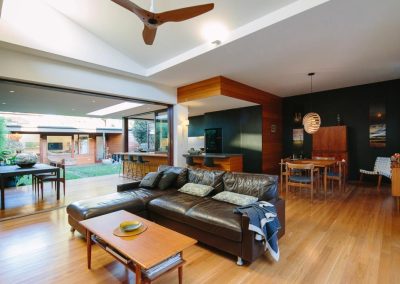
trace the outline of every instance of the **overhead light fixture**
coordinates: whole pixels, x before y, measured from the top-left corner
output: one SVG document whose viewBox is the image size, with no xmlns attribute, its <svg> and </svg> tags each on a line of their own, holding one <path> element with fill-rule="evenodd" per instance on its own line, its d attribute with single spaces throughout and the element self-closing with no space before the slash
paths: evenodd
<svg viewBox="0 0 400 284">
<path fill-rule="evenodd" d="M 303 119 L 303 123 L 304 129 L 308 134 L 312 134 L 316 133 L 319 129 L 321 124 L 321 120 L 320 116 L 316 113 L 315 112 L 310 112 L 305 115 Z M 312 102 L 313 82 L 313 76 L 316 74 L 313 72 L 307 74 L 310 78 L 310 110 L 312 111 Z"/>
<path fill-rule="evenodd" d="M 89 115 L 98 116 L 102 116 L 110 114 L 119 112 L 130 109 L 138 107 L 144 105 L 142 104 L 130 102 L 125 102 L 123 103 L 117 104 L 112 106 L 101 109 L 88 113 L 86 114 Z"/>
<path fill-rule="evenodd" d="M 8 91 L 11 93 L 12 93 L 16 92 L 13 90 Z M 0 0 L 0 1 L 1 1 L 2 0 Z"/>
<path fill-rule="evenodd" d="M 4 102 L 2 102 L 2 105 L 6 105 L 6 103 Z"/>
<path fill-rule="evenodd" d="M 223 24 L 215 22 L 211 23 L 209 23 L 204 26 L 202 30 L 202 32 L 203 36 L 206 41 L 216 45 L 220 45 L 227 37 L 229 32 L 227 28 Z"/>
</svg>

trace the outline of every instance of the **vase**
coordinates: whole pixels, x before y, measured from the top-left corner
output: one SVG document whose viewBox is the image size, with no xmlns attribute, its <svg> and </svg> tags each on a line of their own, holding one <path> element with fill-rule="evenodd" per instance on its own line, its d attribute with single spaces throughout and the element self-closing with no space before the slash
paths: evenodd
<svg viewBox="0 0 400 284">
<path fill-rule="evenodd" d="M 38 159 L 36 154 L 32 153 L 19 153 L 21 154 L 17 154 L 15 158 L 15 164 L 22 168 L 28 168 L 32 167 L 36 164 Z"/>
</svg>

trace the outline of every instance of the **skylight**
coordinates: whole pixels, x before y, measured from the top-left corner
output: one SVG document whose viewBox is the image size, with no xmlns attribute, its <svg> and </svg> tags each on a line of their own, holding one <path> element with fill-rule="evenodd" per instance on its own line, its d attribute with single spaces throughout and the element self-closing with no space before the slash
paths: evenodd
<svg viewBox="0 0 400 284">
<path fill-rule="evenodd" d="M 117 104 L 112 106 L 101 109 L 88 113 L 86 114 L 89 115 L 98 116 L 102 116 L 118 112 L 134 108 L 144 105 L 142 104 L 130 102 L 125 102 L 123 103 Z"/>
</svg>

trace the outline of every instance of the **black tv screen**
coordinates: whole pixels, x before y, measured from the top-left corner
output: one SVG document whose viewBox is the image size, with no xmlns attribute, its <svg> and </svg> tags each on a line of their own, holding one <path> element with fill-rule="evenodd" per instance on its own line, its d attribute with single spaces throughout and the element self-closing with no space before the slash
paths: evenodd
<svg viewBox="0 0 400 284">
<path fill-rule="evenodd" d="M 59 142 L 55 142 L 51 143 L 48 143 L 48 150 L 63 150 L 63 143 Z"/>
</svg>

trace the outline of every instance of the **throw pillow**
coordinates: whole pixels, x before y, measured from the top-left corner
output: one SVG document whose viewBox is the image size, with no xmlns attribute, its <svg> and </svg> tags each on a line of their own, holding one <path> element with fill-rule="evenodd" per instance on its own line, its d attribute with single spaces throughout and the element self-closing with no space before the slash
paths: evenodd
<svg viewBox="0 0 400 284">
<path fill-rule="evenodd" d="M 206 185 L 190 183 L 186 183 L 183 187 L 178 190 L 179 191 L 183 193 L 184 193 L 196 196 L 204 197 L 208 195 L 214 188 L 210 186 Z"/>
<path fill-rule="evenodd" d="M 245 195 L 227 191 L 222 191 L 224 192 L 219 193 L 212 197 L 214 199 L 220 201 L 226 202 L 237 205 L 241 206 L 245 206 L 255 202 L 258 201 L 258 198 L 253 196 Z"/>
<path fill-rule="evenodd" d="M 156 187 L 163 173 L 164 172 L 151 172 L 147 174 L 145 175 L 147 176 L 143 177 L 143 178 L 138 187 L 149 188 L 151 189 Z"/>
<path fill-rule="evenodd" d="M 179 174 L 177 174 L 173 172 L 164 172 L 161 177 L 158 183 L 158 187 L 160 190 L 164 190 L 171 187 L 175 181 L 178 175 Z"/>
</svg>

